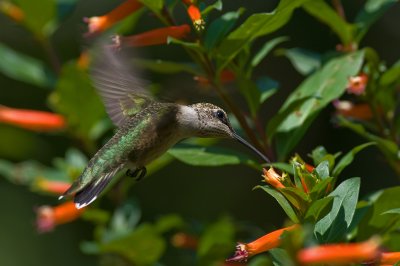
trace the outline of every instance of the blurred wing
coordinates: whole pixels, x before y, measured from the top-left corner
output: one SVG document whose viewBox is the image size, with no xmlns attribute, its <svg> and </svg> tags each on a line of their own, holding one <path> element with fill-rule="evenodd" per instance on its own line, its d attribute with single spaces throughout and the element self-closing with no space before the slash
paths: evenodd
<svg viewBox="0 0 400 266">
<path fill-rule="evenodd" d="M 145 90 L 146 82 L 138 77 L 136 72 L 123 59 L 124 54 L 109 47 L 102 47 L 99 52 L 94 54 L 94 61 L 91 65 L 90 70 L 90 74 L 94 85 L 101 96 L 105 105 L 108 114 L 115 125 L 120 126 L 125 122 L 126 118 L 134 115 L 144 108 L 153 101 L 149 93 Z"/>
</svg>

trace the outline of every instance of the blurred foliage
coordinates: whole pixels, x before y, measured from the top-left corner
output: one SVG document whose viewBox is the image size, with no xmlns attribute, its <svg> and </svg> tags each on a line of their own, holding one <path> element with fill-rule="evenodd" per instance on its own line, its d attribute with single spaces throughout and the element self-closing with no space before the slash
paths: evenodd
<svg viewBox="0 0 400 266">
<path fill-rule="evenodd" d="M 153 58 L 139 58 L 132 62 L 149 71 L 163 75 L 186 74 L 198 81 L 198 88 L 208 88 L 214 91 L 230 113 L 235 129 L 245 135 L 255 147 L 270 157 L 274 163 L 263 165 L 237 150 L 224 147 L 219 140 L 189 140 L 179 144 L 147 167 L 150 175 L 175 160 L 196 167 L 219 167 L 235 165 L 247 166 L 260 172 L 264 166 L 280 169 L 280 173 L 264 169 L 264 184 L 256 186 L 276 200 L 287 216 L 290 222 L 301 225 L 276 237 L 273 242 L 269 236 L 238 247 L 236 251 L 237 260 L 250 265 L 295 265 L 302 262 L 297 255 L 304 248 L 326 244 L 360 242 L 379 235 L 379 245 L 390 251 L 400 251 L 400 213 L 399 186 L 376 191 L 364 198 L 358 198 L 363 180 L 359 177 L 345 178 L 341 175 L 344 169 L 352 163 L 357 153 L 372 145 L 381 151 L 388 165 L 400 176 L 399 137 L 400 130 L 399 107 L 400 60 L 389 67 L 372 47 L 362 47 L 363 38 L 373 24 L 395 4 L 395 0 L 367 0 L 352 21 L 347 20 L 340 1 L 308 0 L 280 0 L 274 11 L 249 14 L 244 7 L 234 10 L 226 10 L 223 1 L 207 2 L 200 1 L 128 0 L 121 4 L 131 4 L 132 12 L 122 11 L 117 7 L 102 15 L 85 19 L 89 29 L 85 36 L 90 44 L 98 37 L 119 34 L 121 43 L 110 40 L 110 44 L 119 49 L 150 45 L 166 45 L 165 51 L 174 46 L 187 53 L 187 59 Z M 64 185 L 68 185 L 79 176 L 91 156 L 104 144 L 113 132 L 113 128 L 88 74 L 91 45 L 76 58 L 63 63 L 52 42 L 55 32 L 72 13 L 77 3 L 73 0 L 48 0 L 37 2 L 29 0 L 2 0 L 0 4 L 0 11 L 32 35 L 45 54 L 46 58 L 33 57 L 5 44 L 0 44 L 0 71 L 3 75 L 36 88 L 47 95 L 49 108 L 66 122 L 66 128 L 58 127 L 50 121 L 42 121 L 55 130 L 43 138 L 61 136 L 72 142 L 62 158 L 54 158 L 52 165 L 45 165 L 35 160 L 16 162 L 0 159 L 0 175 L 15 184 L 28 186 L 34 192 L 57 196 Z M 139 204 L 127 194 L 134 181 L 116 178 L 108 196 L 87 208 L 82 214 L 58 213 L 63 204 L 50 209 L 50 214 L 38 211 L 38 217 L 52 220 L 56 225 L 68 222 L 78 215 L 93 226 L 93 239 L 83 242 L 80 247 L 83 253 L 98 255 L 102 265 L 162 265 L 169 253 L 176 254 L 176 265 L 185 260 L 192 265 L 231 265 L 224 261 L 234 250 L 235 239 L 253 237 L 251 230 L 241 228 L 241 224 L 227 215 L 207 224 L 191 222 L 178 214 L 163 215 L 151 222 L 142 219 Z M 327 108 L 333 101 L 336 109 L 333 121 L 335 125 L 349 129 L 370 142 L 355 147 L 342 156 L 340 152 L 331 155 L 323 146 L 315 148 L 309 155 L 313 165 L 294 152 L 321 111 Z M 270 37 L 289 22 L 295 10 L 300 8 L 328 27 L 341 42 L 333 49 L 317 52 L 298 47 L 278 48 L 290 39 L 286 36 Z M 265 59 L 272 54 L 286 57 L 297 71 L 306 78 L 286 96 L 282 105 L 273 117 L 267 120 L 263 109 L 280 89 L 281 80 L 276 80 L 265 73 L 256 74 Z M 148 14 L 161 25 L 158 31 L 127 36 L 141 20 L 142 14 Z M 0 122 L 25 128 L 35 122 L 35 115 L 28 120 L 6 116 L 0 107 Z M 2 132 L 10 141 L 23 143 L 26 153 L 36 138 Z M 172 36 L 177 25 L 175 21 L 182 21 L 191 32 Z M 246 262 L 249 257 L 268 250 L 270 256 L 258 256 Z M 237 94 L 246 105 L 242 109 L 233 94 Z M 255 245 L 254 242 L 267 240 L 272 242 Z M 356 110 L 363 105 L 363 114 Z M 178 14 L 188 12 L 184 18 Z M 232 93 L 230 82 L 235 84 Z"/>
</svg>

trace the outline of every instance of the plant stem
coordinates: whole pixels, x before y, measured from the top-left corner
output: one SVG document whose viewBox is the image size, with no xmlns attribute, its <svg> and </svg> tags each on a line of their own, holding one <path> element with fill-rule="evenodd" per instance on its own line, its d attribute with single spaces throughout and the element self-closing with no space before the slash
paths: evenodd
<svg viewBox="0 0 400 266">
<path fill-rule="evenodd" d="M 343 6 L 341 2 L 341 0 L 332 0 L 332 3 L 335 9 L 339 16 L 343 18 L 344 21 L 346 21 L 346 18 Z"/>
<path fill-rule="evenodd" d="M 43 38 L 39 38 L 39 42 L 40 42 L 46 54 L 53 69 L 57 75 L 60 73 L 61 69 L 61 64 L 57 55 L 54 49 L 54 48 L 50 42 L 46 37 L 41 37 Z"/>
</svg>

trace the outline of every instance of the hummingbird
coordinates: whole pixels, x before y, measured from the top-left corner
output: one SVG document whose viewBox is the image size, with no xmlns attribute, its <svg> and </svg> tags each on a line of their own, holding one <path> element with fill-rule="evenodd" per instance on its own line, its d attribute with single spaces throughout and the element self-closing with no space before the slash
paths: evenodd
<svg viewBox="0 0 400 266">
<path fill-rule="evenodd" d="M 197 103 L 189 105 L 155 101 L 146 88 L 146 82 L 140 78 L 137 72 L 127 62 L 121 52 L 109 47 L 102 47 L 88 70 L 93 84 L 103 101 L 107 113 L 117 128 L 116 132 L 108 141 L 89 161 L 82 173 L 60 197 L 73 196 L 76 208 L 82 208 L 92 203 L 120 170 L 126 169 L 126 176 L 142 178 L 146 173 L 146 166 L 164 153 L 171 147 L 182 140 L 191 137 L 203 137 L 228 138 L 235 139 L 255 152 L 266 162 L 270 162 L 267 157 L 237 134 L 230 123 L 226 113 L 223 109 L 210 103 Z"/>
</svg>

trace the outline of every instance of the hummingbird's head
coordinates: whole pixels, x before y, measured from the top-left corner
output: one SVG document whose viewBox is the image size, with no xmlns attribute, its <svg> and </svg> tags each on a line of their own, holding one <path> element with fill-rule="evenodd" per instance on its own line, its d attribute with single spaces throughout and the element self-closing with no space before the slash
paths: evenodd
<svg viewBox="0 0 400 266">
<path fill-rule="evenodd" d="M 235 139 L 252 150 L 268 163 L 271 161 L 268 158 L 253 146 L 237 134 L 232 127 L 228 119 L 226 112 L 221 108 L 209 103 L 199 103 L 187 106 L 181 106 L 179 118 L 179 123 L 183 128 L 184 135 L 187 137 L 193 136 L 204 137 L 226 137 Z"/>
<path fill-rule="evenodd" d="M 187 107 L 192 109 L 196 117 L 192 120 L 197 120 L 196 130 L 196 135 L 200 137 L 224 137 L 233 138 L 234 131 L 228 119 L 226 112 L 221 108 L 212 104 L 208 103 L 196 103 Z"/>
</svg>

